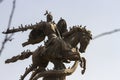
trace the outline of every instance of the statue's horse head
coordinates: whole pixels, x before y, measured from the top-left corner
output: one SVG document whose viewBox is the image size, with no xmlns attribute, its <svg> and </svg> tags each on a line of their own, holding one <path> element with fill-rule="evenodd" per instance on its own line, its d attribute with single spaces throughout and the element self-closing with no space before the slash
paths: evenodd
<svg viewBox="0 0 120 80">
<path fill-rule="evenodd" d="M 80 42 L 80 47 L 79 51 L 82 53 L 85 52 L 86 49 L 89 43 L 92 38 L 91 32 L 88 30 L 87 31 L 85 27 L 76 27 L 78 33 L 78 37 Z"/>
<path fill-rule="evenodd" d="M 85 52 L 86 49 L 89 43 L 92 38 L 91 32 L 84 27 L 78 26 L 72 26 L 74 27 L 70 29 L 70 31 L 64 34 L 64 40 L 70 44 L 71 44 L 72 47 L 76 47 L 78 43 L 80 43 L 80 47 L 79 51 L 82 53 Z"/>
</svg>

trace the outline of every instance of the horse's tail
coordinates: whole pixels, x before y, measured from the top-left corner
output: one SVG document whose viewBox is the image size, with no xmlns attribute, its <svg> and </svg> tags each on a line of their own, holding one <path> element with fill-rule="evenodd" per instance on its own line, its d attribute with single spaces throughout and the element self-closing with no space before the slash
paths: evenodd
<svg viewBox="0 0 120 80">
<path fill-rule="evenodd" d="M 11 58 L 6 60 L 5 63 L 11 63 L 15 62 L 19 60 L 23 60 L 29 57 L 34 53 L 27 50 L 25 53 L 25 51 L 20 54 L 21 55 L 14 56 Z"/>
</svg>

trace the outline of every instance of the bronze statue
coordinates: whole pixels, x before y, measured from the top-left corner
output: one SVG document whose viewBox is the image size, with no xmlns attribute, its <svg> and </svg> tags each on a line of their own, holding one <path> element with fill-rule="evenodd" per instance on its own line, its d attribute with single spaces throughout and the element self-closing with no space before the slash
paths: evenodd
<svg viewBox="0 0 120 80">
<path fill-rule="evenodd" d="M 22 44 L 24 46 L 31 44 L 35 44 L 40 42 L 44 40 L 45 36 L 49 37 L 48 38 L 48 40 L 46 41 L 44 46 L 42 46 L 38 47 L 35 51 L 30 51 L 22 52 L 22 54 L 20 55 L 15 56 L 10 59 L 8 59 L 4 62 L 7 63 L 15 62 L 18 60 L 23 60 L 27 58 L 31 55 L 32 55 L 32 65 L 28 68 L 26 70 L 23 76 L 21 76 L 21 80 L 24 80 L 25 77 L 29 72 L 34 71 L 31 76 L 30 80 L 36 80 L 40 77 L 44 77 L 43 80 L 65 80 L 65 77 L 69 74 L 70 74 L 74 71 L 76 67 L 75 67 L 79 61 L 82 68 L 83 68 L 82 73 L 83 74 L 86 68 L 85 66 L 86 64 L 85 58 L 84 58 L 80 56 L 80 51 L 81 53 L 85 52 L 90 40 L 92 39 L 92 36 L 90 31 L 86 30 L 86 28 L 81 26 L 75 26 L 68 31 L 67 29 L 67 25 L 65 20 L 61 18 L 57 24 L 57 26 L 52 20 L 53 18 L 51 14 L 46 11 L 45 15 L 47 15 L 47 22 L 43 21 L 40 22 L 35 24 L 36 25 L 29 25 L 24 27 L 22 26 L 17 29 L 13 29 L 9 30 L 9 28 L 6 32 L 2 32 L 6 34 L 22 31 L 26 31 L 28 29 L 32 29 L 32 31 L 30 33 L 28 41 Z M 75 66 L 74 64 L 73 69 L 66 69 L 65 65 L 62 63 L 68 63 L 71 61 L 75 61 Z M 54 70 L 50 71 L 46 71 L 45 69 L 47 66 L 49 61 L 51 61 L 54 65 Z M 80 49 L 77 48 L 77 44 L 80 43 Z M 57 74 L 58 72 L 59 76 L 57 75 L 53 77 L 52 74 Z"/>
</svg>

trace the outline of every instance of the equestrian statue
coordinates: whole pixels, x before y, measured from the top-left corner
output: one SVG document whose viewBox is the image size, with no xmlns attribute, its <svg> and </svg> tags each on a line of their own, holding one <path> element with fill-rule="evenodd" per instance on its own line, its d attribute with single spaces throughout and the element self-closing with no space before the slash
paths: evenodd
<svg viewBox="0 0 120 80">
<path fill-rule="evenodd" d="M 46 21 L 42 21 L 33 25 L 25 25 L 24 28 L 22 24 L 19 28 L 10 29 L 6 29 L 8 30 L 2 33 L 5 34 L 7 34 L 14 33 L 22 31 L 27 31 L 28 29 L 31 30 L 28 41 L 25 42 L 21 45 L 24 47 L 30 45 L 30 44 L 33 45 L 41 42 L 44 41 L 44 46 L 39 46 L 36 50 L 32 51 L 29 50 L 21 52 L 21 54 L 16 56 L 14 56 L 11 58 L 6 60 L 5 63 L 11 63 L 15 62 L 19 60 L 23 60 L 29 58 L 31 55 L 32 57 L 32 63 L 27 69 L 26 67 L 25 73 L 21 76 L 20 80 L 24 80 L 25 77 L 31 72 L 32 72 L 32 74 L 29 80 L 37 80 L 41 77 L 43 77 L 43 80 L 66 80 L 66 76 L 70 75 L 74 72 L 78 65 L 79 62 L 82 69 L 81 73 L 84 74 L 86 67 L 86 62 L 85 58 L 81 56 L 81 53 L 84 53 L 92 37 L 91 31 L 87 30 L 85 26 L 74 26 L 68 30 L 67 28 L 67 24 L 65 20 L 66 19 L 60 18 L 60 19 L 57 24 L 53 21 L 53 17 L 51 13 L 47 11 L 46 12 L 44 15 L 46 16 Z M 54 66 L 53 70 L 46 70 L 46 66 L 47 67 L 49 62 L 51 62 L 55 65 Z M 74 63 L 72 67 L 68 69 L 66 67 L 64 63 L 71 63 L 71 61 L 74 61 Z M 47 37 L 47 39 L 45 42 L 45 37 Z M 78 49 L 78 45 L 80 43 L 79 47 Z"/>
</svg>

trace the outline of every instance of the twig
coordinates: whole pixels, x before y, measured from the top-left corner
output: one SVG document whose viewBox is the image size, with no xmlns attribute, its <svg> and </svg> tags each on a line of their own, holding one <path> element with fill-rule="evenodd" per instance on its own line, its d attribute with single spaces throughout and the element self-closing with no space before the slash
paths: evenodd
<svg viewBox="0 0 120 80">
<path fill-rule="evenodd" d="M 0 2 L 1 4 L 3 0 L 0 0 Z"/>
<path fill-rule="evenodd" d="M 114 29 L 114 30 L 107 32 L 102 33 L 94 37 L 93 36 L 93 40 L 103 36 L 112 34 L 120 31 L 120 29 Z"/>
<path fill-rule="evenodd" d="M 11 37 L 14 35 L 12 34 L 8 36 L 8 34 L 6 34 L 4 40 L 3 39 L 2 45 L 0 49 L 0 56 L 4 48 L 6 43 L 9 41 L 11 41 Z M 13 0 L 13 5 L 12 10 L 10 15 L 8 24 L 7 29 L 9 29 L 12 21 L 13 15 L 15 10 L 16 0 Z"/>
</svg>

